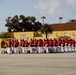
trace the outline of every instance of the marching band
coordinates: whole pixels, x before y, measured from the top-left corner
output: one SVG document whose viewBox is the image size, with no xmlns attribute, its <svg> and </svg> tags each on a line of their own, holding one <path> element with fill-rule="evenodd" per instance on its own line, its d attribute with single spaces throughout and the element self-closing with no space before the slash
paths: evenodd
<svg viewBox="0 0 76 75">
<path fill-rule="evenodd" d="M 11 52 L 17 53 L 17 52 L 20 47 L 22 54 L 23 52 L 23 54 L 28 52 L 29 49 L 30 53 L 33 53 L 33 49 L 34 50 L 38 53 L 43 53 L 45 51 L 47 53 L 52 53 L 50 52 L 58 53 L 71 52 L 75 52 L 76 50 L 76 41 L 73 39 L 68 39 L 70 40 L 64 39 L 65 40 L 61 39 L 57 39 L 53 38 L 55 39 L 43 39 L 45 40 L 39 39 L 40 40 L 34 39 L 30 39 L 29 43 L 27 40 L 21 39 L 20 41 L 17 39 L 12 40 L 14 39 L 10 40 L 12 39 L 7 39 L 6 43 L 5 44 L 7 53 L 9 54 L 13 53 Z"/>
</svg>

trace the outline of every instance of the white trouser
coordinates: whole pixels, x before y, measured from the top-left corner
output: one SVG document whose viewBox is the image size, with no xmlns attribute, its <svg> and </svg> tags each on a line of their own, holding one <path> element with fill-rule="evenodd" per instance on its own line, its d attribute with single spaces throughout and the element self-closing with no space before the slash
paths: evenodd
<svg viewBox="0 0 76 75">
<path fill-rule="evenodd" d="M 42 53 L 42 47 L 38 47 L 38 53 Z"/>
<path fill-rule="evenodd" d="M 75 46 L 75 52 L 76 50 L 76 44 Z"/>
<path fill-rule="evenodd" d="M 35 47 L 37 51 L 38 53 L 38 47 Z"/>
<path fill-rule="evenodd" d="M 34 52 L 32 51 L 32 47 L 29 47 L 30 51 L 30 53 Z"/>
<path fill-rule="evenodd" d="M 17 47 L 14 47 L 14 53 L 17 53 Z"/>
<path fill-rule="evenodd" d="M 50 51 L 51 53 L 52 48 L 50 45 L 48 48 L 49 53 Z"/>
<path fill-rule="evenodd" d="M 68 52 L 68 46 L 66 44 L 64 47 L 65 52 Z"/>
<path fill-rule="evenodd" d="M 48 48 L 49 47 L 45 47 L 46 51 L 46 53 L 49 53 Z"/>
<path fill-rule="evenodd" d="M 17 50 L 18 52 L 18 48 L 17 46 Z"/>
<path fill-rule="evenodd" d="M 25 53 L 25 47 L 22 47 L 22 53 Z"/>
<path fill-rule="evenodd" d="M 22 46 L 20 46 L 21 52 L 22 50 Z"/>
<path fill-rule="evenodd" d="M 59 46 L 57 46 L 57 49 L 58 53 L 61 52 L 61 47 Z"/>
<path fill-rule="evenodd" d="M 51 49 L 53 47 L 50 46 L 47 48 Z"/>
<path fill-rule="evenodd" d="M 42 48 L 43 52 L 46 51 L 46 47 L 44 45 Z"/>
<path fill-rule="evenodd" d="M 57 50 L 56 46 L 51 47 L 55 50 L 53 51 L 56 52 L 56 48 Z"/>
<path fill-rule="evenodd" d="M 72 44 L 72 51 L 75 51 L 75 48 Z"/>
<path fill-rule="evenodd" d="M 72 51 L 72 47 L 69 45 L 68 47 L 68 51 L 71 52 Z"/>
<path fill-rule="evenodd" d="M 25 47 L 25 52 L 27 52 L 27 47 Z"/>
<path fill-rule="evenodd" d="M 7 47 L 6 50 L 8 54 L 11 54 L 11 48 L 9 47 Z"/>
<path fill-rule="evenodd" d="M 38 47 L 32 47 L 32 49 L 33 53 L 38 52 Z"/>
<path fill-rule="evenodd" d="M 61 47 L 61 52 L 64 52 L 64 46 L 63 45 L 59 46 Z"/>
<path fill-rule="evenodd" d="M 12 51 L 15 49 L 13 48 L 15 47 L 11 46 Z"/>
</svg>

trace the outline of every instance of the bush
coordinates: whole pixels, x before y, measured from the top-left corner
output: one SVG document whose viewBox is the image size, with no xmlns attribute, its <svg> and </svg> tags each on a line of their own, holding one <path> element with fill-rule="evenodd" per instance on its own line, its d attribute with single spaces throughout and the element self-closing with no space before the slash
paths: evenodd
<svg viewBox="0 0 76 75">
<path fill-rule="evenodd" d="M 10 38 L 10 36 L 5 33 L 1 33 L 0 36 L 0 38 Z"/>
<path fill-rule="evenodd" d="M 72 39 L 68 36 L 59 36 L 59 39 Z"/>
<path fill-rule="evenodd" d="M 41 34 L 37 32 L 35 32 L 34 35 L 34 37 L 41 37 Z"/>
</svg>

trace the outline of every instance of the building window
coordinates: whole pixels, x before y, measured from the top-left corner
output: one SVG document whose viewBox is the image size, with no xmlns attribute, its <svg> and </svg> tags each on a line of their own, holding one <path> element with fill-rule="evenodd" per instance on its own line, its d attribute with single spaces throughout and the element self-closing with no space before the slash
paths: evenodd
<svg viewBox="0 0 76 75">
<path fill-rule="evenodd" d="M 73 32 L 73 36 L 76 36 L 76 32 Z"/>
<path fill-rule="evenodd" d="M 34 35 L 34 37 L 42 37 L 42 34 L 37 32 L 35 32 Z"/>
<path fill-rule="evenodd" d="M 20 34 L 20 39 L 26 39 L 26 35 L 24 34 Z"/>
<path fill-rule="evenodd" d="M 68 33 L 66 32 L 65 31 L 64 36 L 68 36 Z"/>
<path fill-rule="evenodd" d="M 59 35 L 60 34 L 56 33 L 56 37 L 59 37 Z"/>
<path fill-rule="evenodd" d="M 52 34 L 48 34 L 48 37 L 52 36 L 50 35 Z"/>
</svg>

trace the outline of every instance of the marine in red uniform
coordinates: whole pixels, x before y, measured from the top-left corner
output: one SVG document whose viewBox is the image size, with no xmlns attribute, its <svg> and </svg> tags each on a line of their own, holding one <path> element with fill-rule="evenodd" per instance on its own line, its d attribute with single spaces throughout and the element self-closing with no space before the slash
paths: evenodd
<svg viewBox="0 0 76 75">
<path fill-rule="evenodd" d="M 48 46 L 49 48 L 49 41 L 48 37 L 45 41 L 45 47 L 46 53 L 49 53 Z"/>
<path fill-rule="evenodd" d="M 61 52 L 64 52 L 64 41 L 65 40 L 61 39 Z"/>
<path fill-rule="evenodd" d="M 23 38 L 21 45 L 22 43 L 21 47 L 22 45 L 22 53 L 25 53 L 25 42 Z"/>
<path fill-rule="evenodd" d="M 25 53 L 29 52 L 28 51 L 27 46 L 28 48 L 29 44 L 27 40 L 25 40 Z"/>
<path fill-rule="evenodd" d="M 61 42 L 61 46 L 64 46 L 64 40 L 62 38 Z"/>
<path fill-rule="evenodd" d="M 12 39 L 11 42 L 11 48 L 13 52 L 14 49 L 14 39 Z"/>
<path fill-rule="evenodd" d="M 29 44 L 27 40 L 25 40 L 25 46 L 26 48 Z"/>
<path fill-rule="evenodd" d="M 33 41 L 33 52 L 37 51 L 38 52 L 37 42 L 38 42 L 35 38 Z"/>
<path fill-rule="evenodd" d="M 33 39 L 30 39 L 29 43 L 30 47 L 33 47 Z"/>
<path fill-rule="evenodd" d="M 22 38 L 19 43 L 19 44 L 22 50 Z"/>
<path fill-rule="evenodd" d="M 52 45 L 52 47 L 54 51 L 55 53 L 56 51 L 56 46 L 57 48 L 56 44 L 57 40 L 54 38 L 52 42 L 53 47 Z"/>
<path fill-rule="evenodd" d="M 54 38 L 52 42 L 53 48 L 55 46 L 56 48 L 56 41 L 58 41 Z"/>
<path fill-rule="evenodd" d="M 35 38 L 33 41 L 33 46 L 36 47 L 37 47 L 37 40 Z"/>
<path fill-rule="evenodd" d="M 64 42 L 64 48 L 65 52 L 68 52 L 68 39 L 65 39 Z"/>
<path fill-rule="evenodd" d="M 69 39 L 68 42 L 68 51 L 71 52 L 72 50 L 72 39 Z"/>
<path fill-rule="evenodd" d="M 7 39 L 6 44 L 6 50 L 8 54 L 11 54 L 11 40 L 9 39 Z"/>
<path fill-rule="evenodd" d="M 56 42 L 57 50 L 58 53 L 61 52 L 61 40 L 59 38 Z"/>
<path fill-rule="evenodd" d="M 76 39 L 75 41 L 75 52 L 76 50 Z"/>
<path fill-rule="evenodd" d="M 61 40 L 59 38 L 56 42 L 56 46 L 61 46 Z"/>
<path fill-rule="evenodd" d="M 72 39 L 72 51 L 75 51 L 75 41 L 76 40 Z"/>
<path fill-rule="evenodd" d="M 46 43 L 45 42 L 46 40 L 44 38 L 43 42 L 43 46 L 45 46 Z"/>
<path fill-rule="evenodd" d="M 53 43 L 51 38 L 49 41 L 49 46 L 52 47 L 52 43 Z"/>
<path fill-rule="evenodd" d="M 32 51 L 33 43 L 33 39 L 30 39 L 29 44 L 30 53 L 34 52 Z"/>
<path fill-rule="evenodd" d="M 16 40 L 17 46 L 17 52 L 18 50 L 19 44 L 19 40 L 18 39 Z"/>
<path fill-rule="evenodd" d="M 14 53 L 17 53 L 17 42 L 15 38 L 14 42 L 13 47 L 14 45 Z"/>
<path fill-rule="evenodd" d="M 64 43 L 66 47 L 68 44 L 68 40 L 66 39 L 64 39 Z"/>
<path fill-rule="evenodd" d="M 38 53 L 42 53 L 42 52 L 43 40 L 39 39 L 37 43 L 38 49 Z"/>
</svg>

